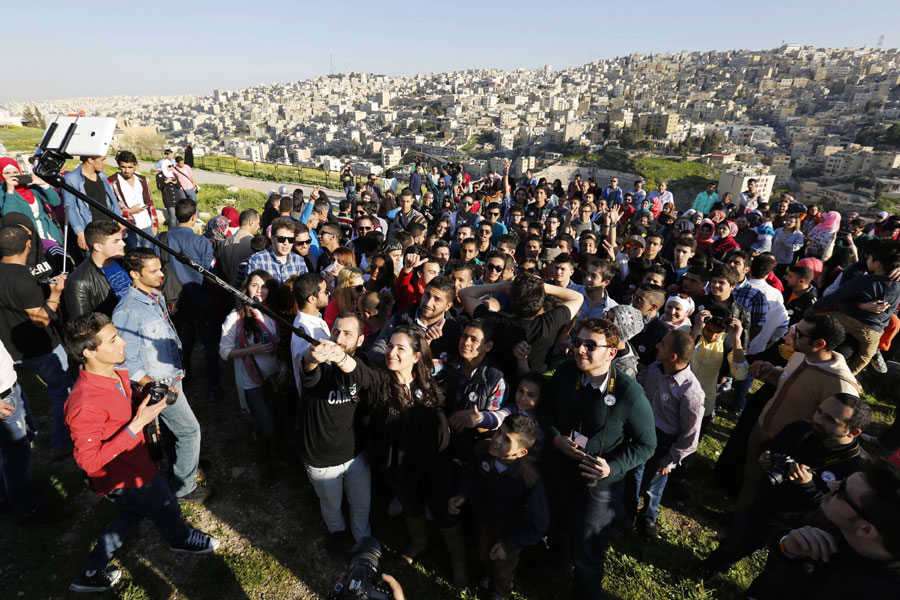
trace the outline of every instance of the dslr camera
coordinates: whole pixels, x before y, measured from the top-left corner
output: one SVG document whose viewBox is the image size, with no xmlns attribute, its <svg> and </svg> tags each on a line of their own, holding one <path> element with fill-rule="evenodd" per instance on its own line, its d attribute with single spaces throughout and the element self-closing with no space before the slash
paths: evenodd
<svg viewBox="0 0 900 600">
<path fill-rule="evenodd" d="M 178 397 L 177 393 L 171 391 L 167 385 L 163 383 L 154 381 L 149 384 L 149 389 L 150 399 L 148 402 L 148 406 L 154 405 L 162 401 L 165 401 L 167 405 L 172 405 L 177 401 Z"/>
<path fill-rule="evenodd" d="M 790 470 L 790 465 L 797 463 L 792 457 L 786 454 L 775 452 L 771 452 L 771 466 L 765 472 L 767 479 L 773 486 L 778 485 L 784 482 L 786 476 Z"/>
<path fill-rule="evenodd" d="M 389 600 L 394 597 L 390 587 L 382 578 L 382 547 L 376 539 L 371 537 L 365 537 L 358 542 L 348 563 L 347 569 L 335 584 L 327 596 L 328 600 L 360 600 L 364 599 L 383 600 Z"/>
</svg>

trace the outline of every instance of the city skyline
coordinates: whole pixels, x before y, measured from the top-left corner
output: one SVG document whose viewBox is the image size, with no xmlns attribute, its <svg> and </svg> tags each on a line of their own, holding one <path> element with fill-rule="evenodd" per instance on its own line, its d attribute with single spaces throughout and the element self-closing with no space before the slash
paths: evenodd
<svg viewBox="0 0 900 600">
<path fill-rule="evenodd" d="M 27 27 L 17 28 L 7 36 L 9 47 L 27 46 L 27 67 L 16 71 L 13 84 L 0 89 L 0 103 L 84 97 L 184 95 L 210 95 L 215 88 L 233 89 L 303 80 L 329 74 L 332 65 L 336 73 L 349 71 L 391 75 L 450 72 L 471 69 L 536 69 L 548 64 L 558 69 L 628 54 L 776 48 L 783 42 L 824 47 L 873 47 L 883 32 L 888 48 L 897 43 L 881 24 L 900 20 L 900 4 L 883 0 L 866 1 L 864 9 L 841 15 L 847 4 L 834 1 L 793 3 L 758 2 L 750 14 L 745 7 L 715 6 L 715 10 L 651 1 L 644 4 L 640 15 L 619 6 L 603 6 L 583 1 L 572 2 L 548 15 L 540 10 L 545 4 L 529 1 L 519 2 L 513 15 L 483 14 L 483 5 L 462 1 L 449 16 L 428 11 L 378 12 L 368 14 L 372 6 L 354 2 L 345 3 L 349 22 L 331 8 L 274 1 L 262 11 L 248 12 L 245 4 L 225 0 L 216 3 L 214 16 L 206 2 L 181 6 L 176 13 L 66 13 L 66 18 L 41 22 L 42 37 L 53 43 L 36 44 Z M 544 25 L 541 31 L 518 30 L 531 19 Z M 60 56 L 74 55 L 73 63 L 60 68 Z M 584 14 L 597 14 L 595 24 L 584 26 Z M 84 31 L 96 31 L 99 24 L 105 34 L 84 38 Z M 4 11 L 14 23 L 19 7 Z M 755 15 L 774 15 L 762 25 Z M 49 1 L 49 10 L 67 5 Z M 446 42 L 442 43 L 434 28 L 445 34 Z M 653 27 L 657 21 L 666 25 L 659 32 Z M 84 76 L 94 68 L 98 77 Z"/>
</svg>

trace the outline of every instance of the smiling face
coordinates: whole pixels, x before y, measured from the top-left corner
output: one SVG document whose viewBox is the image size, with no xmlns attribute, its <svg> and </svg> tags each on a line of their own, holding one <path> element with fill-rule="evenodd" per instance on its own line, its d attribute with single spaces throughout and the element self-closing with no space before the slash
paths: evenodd
<svg viewBox="0 0 900 600">
<path fill-rule="evenodd" d="M 404 373 L 411 373 L 414 365 L 421 360 L 421 353 L 415 351 L 413 342 L 406 333 L 395 333 L 390 337 L 385 354 L 385 365 L 389 371 Z"/>
<path fill-rule="evenodd" d="M 683 305 L 680 303 L 675 301 L 666 303 L 665 311 L 665 315 L 668 321 L 674 323 L 680 323 L 687 315 Z"/>
<path fill-rule="evenodd" d="M 583 328 L 577 333 L 577 339 L 586 340 L 589 344 L 578 344 L 574 349 L 574 355 L 576 367 L 581 371 L 586 372 L 603 372 L 608 369 L 616 353 L 616 349 L 607 347 L 606 337 L 603 333 L 599 333 Z M 594 346 L 589 350 L 588 345 Z"/>
<path fill-rule="evenodd" d="M 260 302 L 265 302 L 269 291 L 265 284 L 264 279 L 258 275 L 253 275 L 247 285 L 247 295 L 251 298 Z"/>
<path fill-rule="evenodd" d="M 418 313 L 420 318 L 427 320 L 436 320 L 441 318 L 451 305 L 453 300 L 449 294 L 432 287 L 426 289 L 421 300 Z"/>
<path fill-rule="evenodd" d="M 515 394 L 515 402 L 518 409 L 525 412 L 530 412 L 535 410 L 540 400 L 540 390 L 537 384 L 531 381 L 520 381 L 517 387 Z"/>
<path fill-rule="evenodd" d="M 468 361 L 473 361 L 483 358 L 486 353 L 490 351 L 493 346 L 493 342 L 485 342 L 484 337 L 484 333 L 480 328 L 476 327 L 467 326 L 464 330 L 460 337 L 458 349 L 461 359 Z"/>
</svg>

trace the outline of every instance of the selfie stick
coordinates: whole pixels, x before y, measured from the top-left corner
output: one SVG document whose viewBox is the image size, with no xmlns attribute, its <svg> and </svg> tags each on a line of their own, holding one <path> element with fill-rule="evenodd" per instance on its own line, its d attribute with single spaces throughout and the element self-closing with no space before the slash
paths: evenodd
<svg viewBox="0 0 900 600">
<path fill-rule="evenodd" d="M 257 309 L 292 331 L 297 336 L 315 346 L 319 341 L 307 334 L 305 330 L 298 328 L 262 303 L 252 299 L 220 278 L 216 274 L 195 262 L 182 251 L 174 249 L 145 232 L 111 210 L 67 183 L 60 174 L 65 165 L 66 160 L 73 157 L 67 154 L 65 150 L 76 129 L 77 121 L 69 125 L 69 127 L 59 149 L 48 149 L 47 145 L 54 134 L 58 125 L 54 122 L 50 125 L 35 155 L 38 159 L 33 169 L 38 176 L 54 186 L 65 190 L 126 228 L 131 232 L 147 240 L 183 264 L 199 273 L 208 280 L 217 285 L 243 303 Z M 68 220 L 66 220 L 66 230 L 68 230 Z"/>
</svg>

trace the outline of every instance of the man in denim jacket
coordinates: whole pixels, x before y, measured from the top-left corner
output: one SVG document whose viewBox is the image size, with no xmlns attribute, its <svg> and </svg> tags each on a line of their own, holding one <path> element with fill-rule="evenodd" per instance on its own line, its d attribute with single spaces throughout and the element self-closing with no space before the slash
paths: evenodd
<svg viewBox="0 0 900 600">
<path fill-rule="evenodd" d="M 122 216 L 117 198 L 102 171 L 105 166 L 105 157 L 82 157 L 82 164 L 66 174 L 64 178 L 67 183 L 81 192 L 103 204 L 101 194 L 91 193 L 102 189 L 105 193 L 105 206 L 120 217 Z M 63 190 L 62 197 L 69 225 L 77 237 L 78 246 L 85 251 L 89 251 L 84 235 L 85 226 L 98 217 L 101 213 L 70 192 Z M 104 214 L 101 218 L 110 218 Z"/>
<path fill-rule="evenodd" d="M 168 459 L 174 471 L 170 486 L 179 501 L 203 501 L 209 494 L 209 490 L 195 482 L 199 459 L 201 433 L 199 424 L 184 394 L 182 383 L 183 376 L 181 344 L 165 305 L 165 301 L 159 289 L 164 277 L 159 259 L 153 250 L 146 248 L 135 248 L 127 251 L 123 264 L 132 279 L 132 284 L 113 312 L 112 319 L 122 338 L 127 342 L 125 364 L 131 380 L 142 386 L 151 381 L 163 382 L 178 391 L 178 400 L 161 414 L 160 418 L 175 437 L 174 453 L 169 444 L 164 444 Z"/>
</svg>

